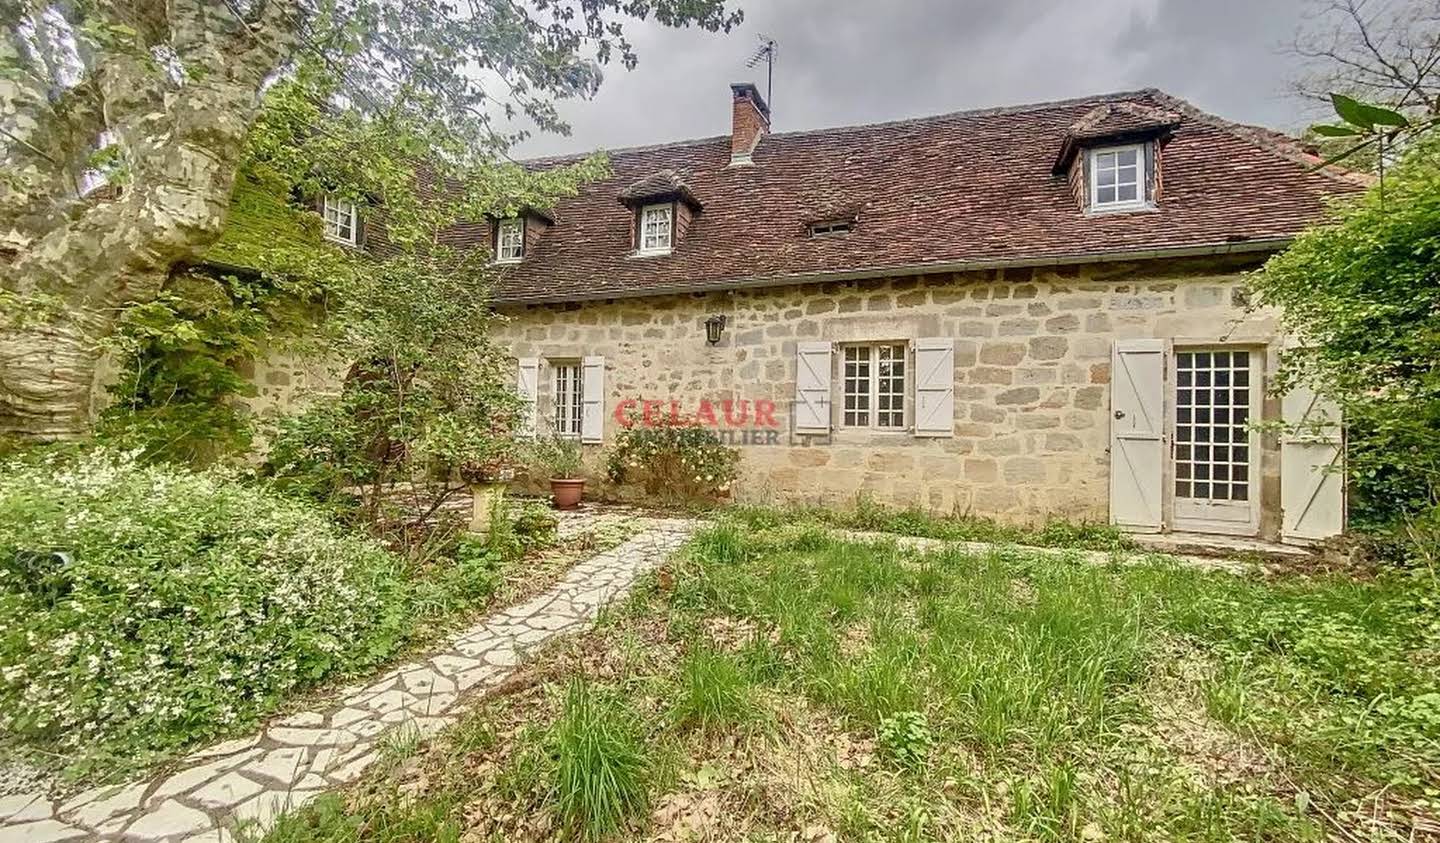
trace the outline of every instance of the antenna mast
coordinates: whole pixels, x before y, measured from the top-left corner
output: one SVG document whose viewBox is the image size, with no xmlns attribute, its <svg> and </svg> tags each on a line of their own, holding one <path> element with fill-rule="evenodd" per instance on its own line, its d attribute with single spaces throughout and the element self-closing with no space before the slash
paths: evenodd
<svg viewBox="0 0 1440 843">
<path fill-rule="evenodd" d="M 777 41 L 762 34 L 759 36 L 761 44 L 747 61 L 746 66 L 752 69 L 763 60 L 767 65 L 767 82 L 766 101 L 770 106 L 773 114 L 773 74 L 774 64 L 778 51 Z"/>
</svg>

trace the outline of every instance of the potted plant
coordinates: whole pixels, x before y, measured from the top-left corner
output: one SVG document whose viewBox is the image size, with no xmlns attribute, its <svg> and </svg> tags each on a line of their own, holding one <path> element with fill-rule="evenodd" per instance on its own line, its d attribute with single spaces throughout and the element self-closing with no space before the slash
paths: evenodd
<svg viewBox="0 0 1440 843">
<path fill-rule="evenodd" d="M 536 476 L 548 476 L 555 509 L 565 510 L 572 509 L 579 505 L 583 496 L 585 481 L 582 475 L 584 468 L 580 444 L 576 439 L 558 436 L 549 436 L 537 440 L 535 444 L 535 462 L 539 470 Z"/>
</svg>

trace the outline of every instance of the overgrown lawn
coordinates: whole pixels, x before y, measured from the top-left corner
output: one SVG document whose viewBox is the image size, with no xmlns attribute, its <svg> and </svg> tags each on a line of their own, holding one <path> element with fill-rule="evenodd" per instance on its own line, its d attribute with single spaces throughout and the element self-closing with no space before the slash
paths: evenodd
<svg viewBox="0 0 1440 843">
<path fill-rule="evenodd" d="M 374 775 L 350 793 L 288 818 L 271 835 L 273 841 L 458 839 L 847 840 L 1399 840 L 1440 832 L 1440 647 L 1430 574 L 1386 576 L 1361 582 L 1341 575 L 1252 579 L 1185 568 L 1157 556 L 1138 564 L 1093 565 L 1012 551 L 919 553 L 896 545 L 846 542 L 811 524 L 755 529 L 754 517 L 718 523 L 590 635 L 560 645 L 401 770 Z"/>
</svg>

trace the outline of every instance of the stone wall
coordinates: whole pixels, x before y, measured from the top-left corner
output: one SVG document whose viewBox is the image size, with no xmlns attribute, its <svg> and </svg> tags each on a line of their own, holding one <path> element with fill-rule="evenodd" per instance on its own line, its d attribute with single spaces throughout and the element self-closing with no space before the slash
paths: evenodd
<svg viewBox="0 0 1440 843">
<path fill-rule="evenodd" d="M 673 400 L 689 411 L 701 401 L 773 400 L 781 429 L 776 444 L 742 444 L 742 480 L 735 492 L 737 499 L 848 503 L 862 493 L 884 502 L 1030 522 L 1055 517 L 1108 520 L 1109 381 L 1112 342 L 1121 338 L 1164 337 L 1180 343 L 1233 343 L 1267 347 L 1267 372 L 1274 369 L 1275 314 L 1246 311 L 1241 273 L 1259 261 L 1253 257 L 1119 264 L 913 277 L 503 309 L 508 320 L 497 329 L 497 343 L 519 357 L 563 359 L 603 354 L 606 368 L 606 440 L 618 429 L 611 414 L 621 399 Z M 955 338 L 955 436 L 923 440 L 908 433 L 837 429 L 829 438 L 792 434 L 797 341 L 906 341 L 926 337 Z M 1262 442 L 1262 534 L 1273 535 L 1278 528 L 1278 454 L 1273 440 Z M 718 346 L 706 345 L 704 319 L 725 314 L 728 324 Z M 547 396 L 549 372 L 541 368 L 542 413 Z M 1278 401 L 1266 399 L 1263 416 L 1278 414 Z"/>
</svg>

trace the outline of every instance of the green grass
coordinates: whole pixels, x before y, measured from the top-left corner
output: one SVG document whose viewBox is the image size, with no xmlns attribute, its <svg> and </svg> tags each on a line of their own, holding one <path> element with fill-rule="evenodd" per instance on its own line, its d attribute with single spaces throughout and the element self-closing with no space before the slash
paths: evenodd
<svg viewBox="0 0 1440 843">
<path fill-rule="evenodd" d="M 588 840 L 600 839 L 622 830 L 630 820 L 643 813 L 648 803 L 647 781 L 651 766 L 649 755 L 637 729 L 633 713 L 610 692 L 577 680 L 569 685 L 560 719 L 546 736 L 547 762 L 541 765 L 550 786 L 550 795 L 564 831 L 577 838 Z"/>
<path fill-rule="evenodd" d="M 786 525 L 815 524 L 854 530 L 880 532 L 939 539 L 1049 547 L 1060 547 L 1107 551 L 1136 549 L 1137 545 L 1123 533 L 1106 524 L 1053 520 L 1038 526 L 1016 525 L 962 513 L 938 514 L 916 508 L 890 508 L 863 496 L 857 498 L 853 506 L 841 509 L 799 505 L 782 508 L 738 506 L 726 510 L 726 515 L 750 529 L 767 529 Z"/>
<path fill-rule="evenodd" d="M 683 660 L 675 686 L 676 694 L 671 716 L 677 724 L 707 730 L 714 730 L 743 723 L 751 717 L 752 711 L 748 679 L 736 659 L 727 654 L 718 652 L 707 644 L 697 643 Z"/>
<path fill-rule="evenodd" d="M 722 520 L 698 534 L 667 576 L 650 580 L 630 602 L 609 612 L 589 641 L 553 652 L 542 664 L 549 675 L 577 677 L 566 686 L 485 707 L 429 753 L 437 785 L 430 808 L 401 812 L 383 781 L 346 816 L 401 829 L 450 805 L 443 821 L 467 823 L 472 839 L 642 839 L 693 819 L 695 799 L 714 802 L 705 833 L 713 840 L 784 840 L 813 828 L 833 831 L 841 840 L 924 841 L 943 839 L 1245 841 L 1406 839 L 1408 816 L 1440 817 L 1440 647 L 1433 580 L 1393 575 L 1360 582 L 1335 575 L 1264 580 L 1190 569 L 1156 558 L 1137 565 L 1094 565 L 1021 551 L 920 553 L 889 542 L 855 543 L 802 523 L 761 527 L 756 515 Z M 500 827 L 482 819 L 498 809 L 515 818 Z M 368 835 L 365 840 L 430 839 Z"/>
</svg>

